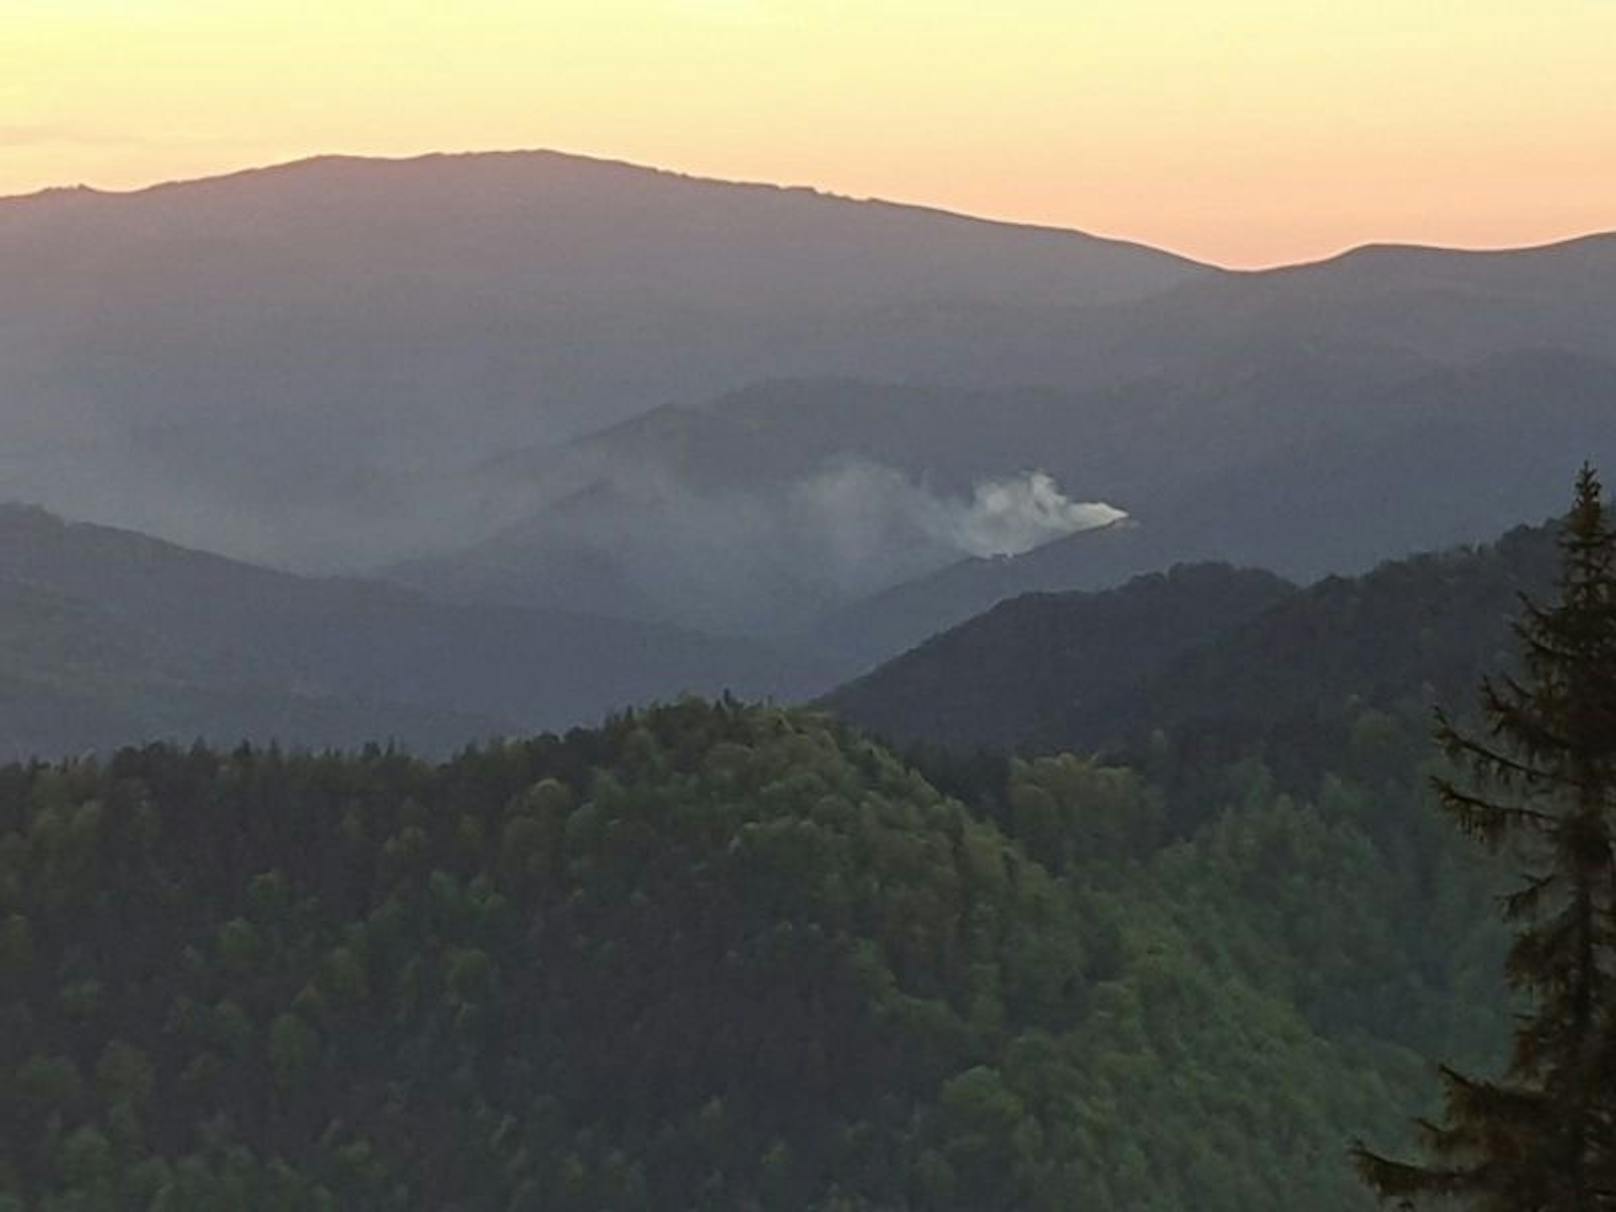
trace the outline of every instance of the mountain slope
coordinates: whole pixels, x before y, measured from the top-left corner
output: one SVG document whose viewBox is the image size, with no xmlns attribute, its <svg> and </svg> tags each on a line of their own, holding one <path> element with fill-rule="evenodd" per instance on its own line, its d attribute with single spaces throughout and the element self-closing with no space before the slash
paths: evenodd
<svg viewBox="0 0 1616 1212">
<path fill-rule="evenodd" d="M 1553 596 L 1559 563 L 1553 524 L 1513 529 L 1492 544 L 1431 553 L 1385 563 L 1361 577 L 1328 577 L 1191 650 L 1138 692 L 1109 728 L 1071 715 L 1049 721 L 1046 744 L 1064 735 L 1137 737 L 1148 727 L 1167 726 L 1211 762 L 1231 752 L 1263 751 L 1278 770 L 1306 769 L 1355 746 L 1351 726 L 1367 712 L 1402 721 L 1405 745 L 1423 742 L 1432 706 L 1441 704 L 1457 715 L 1469 714 L 1482 676 L 1515 667 L 1516 641 L 1510 624 L 1520 613 L 1522 595 L 1541 601 Z"/>
<path fill-rule="evenodd" d="M 986 613 L 937 636 L 835 691 L 825 704 L 873 733 L 903 741 L 923 740 L 944 746 L 1014 748 L 1048 736 L 1053 721 L 1075 718 L 1106 723 L 1132 707 L 1132 696 L 1186 653 L 1287 598 L 1296 588 L 1271 574 L 1219 565 L 1180 565 L 1165 573 L 1139 577 L 1116 589 L 1097 593 L 1030 593 L 1004 601 Z"/>
<path fill-rule="evenodd" d="M 1416 737 L 1431 702 L 1466 707 L 1481 674 L 1508 662 L 1511 620 L 1523 593 L 1543 595 L 1552 585 L 1555 557 L 1551 529 L 1516 529 L 1493 545 L 1389 561 L 1361 577 L 1331 577 L 1298 591 L 1264 574 L 1217 568 L 1182 568 L 1101 593 L 1033 594 L 1011 599 L 828 695 L 826 704 L 852 721 L 894 738 L 961 746 L 984 744 L 1038 751 L 1136 746 L 1158 727 L 1214 761 L 1265 751 L 1276 766 L 1316 768 L 1324 756 L 1347 748 L 1346 727 L 1366 708 L 1408 716 Z"/>
<path fill-rule="evenodd" d="M 720 183 L 545 152 L 384 160 L 330 158 L 125 194 L 60 191 L 0 202 L 0 492 L 266 563 L 350 572 L 385 569 L 430 592 L 754 632 L 788 630 L 980 552 L 915 531 L 906 513 L 948 511 L 983 485 L 1042 469 L 1074 500 L 1108 502 L 1138 519 L 1156 557 L 1124 570 L 1221 558 L 1305 578 L 1444 543 L 1476 540 L 1551 507 L 1557 486 L 1582 457 L 1616 458 L 1604 403 L 1616 390 L 1607 336 L 1616 320 L 1616 236 L 1502 254 L 1376 247 L 1314 265 L 1247 274 L 1217 272 L 1139 246 L 804 191 Z M 886 486 L 872 497 L 835 479 L 850 464 Z M 852 516 L 884 541 L 862 548 L 838 530 Z M 1494 496 L 1465 490 L 1471 467 L 1505 488 Z"/>
<path fill-rule="evenodd" d="M 764 186 L 730 184 L 555 153 L 531 152 L 373 160 L 332 157 L 121 195 L 75 189 L 0 201 L 0 393 L 7 401 L 0 492 L 254 558 L 344 566 L 442 542 L 479 522 L 480 499 L 451 475 L 509 447 L 561 439 L 679 398 L 698 398 L 768 375 L 800 372 L 923 375 L 947 350 L 929 314 L 958 305 L 1027 310 L 1137 298 L 1210 271 L 1164 253 L 1075 233 L 974 220 L 935 211 Z"/>
<path fill-rule="evenodd" d="M 804 635 L 803 642 L 843 678 L 863 673 L 1001 603 L 1025 594 L 1065 592 L 1118 585 L 1134 577 L 1172 566 L 1177 552 L 1170 535 L 1162 535 L 1130 519 L 1055 540 L 1021 555 L 966 559 L 826 613 Z"/>
<path fill-rule="evenodd" d="M 1496 947 L 1465 920 L 1486 884 L 1454 878 L 1439 902 L 1380 853 L 1358 823 L 1257 794 L 1183 846 L 1154 847 L 1147 826 L 1157 794 L 1132 772 L 1066 762 L 1015 771 L 1006 791 L 1048 824 L 1013 838 L 878 747 L 814 714 L 687 702 L 569 734 L 467 752 L 440 766 L 379 752 L 321 757 L 154 747 L 100 763 L 0 768 L 0 1073 L 0 1204 L 27 1206 L 431 1209 L 536 1205 L 559 1210 L 721 1208 L 958 1212 L 1305 1209 L 1357 1212 L 1372 1205 L 1343 1156 L 1342 1141 L 1396 1123 L 1419 1107 L 1418 1027 L 1451 1043 Z M 1445 851 L 1421 841 L 1419 867 L 1442 870 Z M 1420 915 L 1411 941 L 1394 930 L 1401 914 Z"/>
<path fill-rule="evenodd" d="M 985 391 L 839 380 L 794 380 L 759 385 L 700 406 L 666 407 L 566 447 L 505 458 L 498 471 L 543 486 L 552 499 L 488 540 L 387 571 L 427 591 L 765 631 L 806 630 L 847 674 L 902 650 L 1018 591 L 1099 588 L 1176 562 L 1218 560 L 1270 568 L 1294 580 L 1362 570 L 1405 552 L 1485 540 L 1520 518 L 1547 514 L 1580 461 L 1616 462 L 1616 362 L 1559 348 L 1516 349 L 1458 366 L 1386 349 L 1267 345 L 1181 381 L 1158 378 L 1096 392 L 1033 388 Z M 970 559 L 965 544 L 929 524 L 966 506 L 982 487 L 1023 479 L 1033 468 L 1048 473 L 1069 497 L 1125 509 L 1133 525 L 1105 536 L 1079 535 L 1007 561 Z"/>
<path fill-rule="evenodd" d="M 801 673 L 761 646 L 715 641 L 669 628 L 534 610 L 434 603 L 387 584 L 293 576 L 186 549 L 130 532 L 63 521 L 42 511 L 13 506 L 0 509 L 0 741 L 19 754 L 54 753 L 160 737 L 279 740 L 324 746 L 390 738 L 441 751 L 495 732 L 584 723 L 625 704 L 692 691 L 787 692 Z"/>
</svg>

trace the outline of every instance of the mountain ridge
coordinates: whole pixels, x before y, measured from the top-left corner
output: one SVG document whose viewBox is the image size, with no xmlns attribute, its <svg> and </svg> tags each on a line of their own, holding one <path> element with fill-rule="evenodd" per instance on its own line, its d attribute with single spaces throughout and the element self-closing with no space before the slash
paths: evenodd
<svg viewBox="0 0 1616 1212">
<path fill-rule="evenodd" d="M 1141 248 L 1203 268 L 1220 268 L 1188 255 L 1142 241 L 1056 224 L 982 216 L 936 204 L 901 201 L 874 195 L 850 194 L 822 186 L 773 182 L 675 169 L 623 158 L 541 147 L 429 152 L 395 156 L 332 152 L 316 154 L 192 177 L 175 178 L 127 188 L 110 188 L 81 184 L 57 185 L 17 194 L 0 194 L 0 204 L 61 197 L 112 198 L 140 197 L 195 186 L 225 185 L 282 174 L 366 166 L 426 167 L 478 159 L 523 158 L 561 162 L 608 172 L 622 172 L 697 185 L 717 185 L 769 193 L 800 194 L 830 201 L 895 209 L 996 227 L 1077 237 L 1098 242 Z"/>
<path fill-rule="evenodd" d="M 731 185 L 563 156 L 508 154 L 397 161 L 332 159 L 137 192 L 56 194 L 0 204 L 0 392 L 15 403 L 0 419 L 0 496 L 38 500 L 67 515 L 119 521 L 188 545 L 308 570 L 342 571 L 463 541 L 498 526 L 500 497 L 471 473 L 503 451 L 570 439 L 674 400 L 707 398 L 774 374 L 875 373 L 926 379 L 955 362 L 953 313 L 979 306 L 1036 312 L 1052 305 L 1144 295 L 1207 269 L 1166 253 L 1096 237 L 765 186 Z"/>
<path fill-rule="evenodd" d="M 1299 588 L 1267 573 L 1217 564 L 1183 565 L 1098 592 L 1036 593 L 1009 598 L 826 695 L 821 702 L 858 725 L 895 740 L 966 749 L 980 745 L 1038 753 L 1063 749 L 1144 752 L 1155 730 L 1212 753 L 1211 762 L 1262 752 L 1280 770 L 1305 766 L 1321 754 L 1348 747 L 1350 723 L 1367 710 L 1398 719 L 1404 733 L 1420 737 L 1430 704 L 1443 701 L 1462 714 L 1482 673 L 1509 662 L 1510 622 L 1523 594 L 1540 596 L 1553 589 L 1555 522 L 1514 528 L 1491 543 L 1432 551 L 1387 561 L 1359 576 L 1328 576 Z M 1145 628 L 1129 646 L 1088 640 L 1099 620 L 1110 628 Z M 1209 623 L 1206 602 L 1223 602 L 1227 608 Z"/>
<path fill-rule="evenodd" d="M 1334 265 L 1347 260 L 1390 254 L 1426 253 L 1488 256 L 1536 253 L 1616 237 L 1616 226 L 1499 245 L 1447 244 L 1374 237 L 1325 255 L 1256 266 L 1228 266 L 1141 238 L 1093 231 L 1079 226 L 977 214 L 944 205 L 843 192 L 831 186 L 772 181 L 675 168 L 613 155 L 534 146 L 390 154 L 345 152 L 322 152 L 184 177 L 169 178 L 129 187 L 109 187 L 80 183 L 61 183 L 12 194 L 0 194 L 0 205 L 69 196 L 125 198 L 196 185 L 228 182 L 307 168 L 352 165 L 412 165 L 462 161 L 477 158 L 520 157 L 551 158 L 615 170 L 627 170 L 695 184 L 712 184 L 807 195 L 849 203 L 890 207 L 1002 227 L 1080 236 L 1092 240 L 1143 248 L 1205 268 L 1241 277 L 1253 277 Z"/>
<path fill-rule="evenodd" d="M 1489 539 L 1521 518 L 1547 515 L 1580 459 L 1616 460 L 1616 433 L 1607 422 L 1616 391 L 1616 363 L 1581 349 L 1512 346 L 1460 364 L 1384 346 L 1306 347 L 1283 341 L 1234 349 L 1194 374 L 1089 391 L 1028 387 L 989 390 L 833 379 L 777 379 L 697 405 L 667 405 L 566 446 L 509 453 L 496 473 L 552 493 L 519 522 L 481 542 L 384 572 L 428 592 L 475 596 L 484 585 L 514 599 L 557 605 L 555 577 L 582 558 L 611 579 L 567 582 L 579 608 L 623 607 L 655 617 L 657 602 L 687 623 L 689 606 L 658 590 L 653 564 L 673 553 L 713 598 L 742 600 L 785 567 L 805 572 L 827 567 L 811 523 L 834 535 L 835 518 L 795 512 L 797 531 L 771 530 L 763 544 L 732 523 L 737 515 L 771 517 L 852 465 L 868 469 L 863 486 L 900 477 L 915 491 L 892 495 L 894 511 L 921 492 L 929 502 L 967 502 L 979 486 L 1044 471 L 1073 499 L 1105 502 L 1129 513 L 1131 523 L 1100 538 L 1085 530 L 1007 560 L 966 558 L 962 549 L 926 551 L 916 539 L 869 546 L 867 580 L 849 592 L 813 597 L 792 589 L 747 622 L 808 631 L 845 674 L 900 651 L 1018 591 L 1099 588 L 1178 563 L 1216 560 L 1267 568 L 1296 581 L 1363 570 L 1409 552 Z M 690 540 L 697 518 L 735 538 L 717 554 Z"/>
<path fill-rule="evenodd" d="M 421 751 L 443 753 L 486 737 L 539 727 L 568 728 L 633 703 L 693 690 L 784 694 L 803 676 L 791 659 L 761 645 L 718 640 L 665 626 L 532 609 L 433 602 L 391 583 L 351 578 L 311 578 L 263 568 L 127 530 L 66 521 L 35 506 L 0 506 L 0 741 L 15 736 L 17 748 L 48 754 L 156 739 L 269 740 L 316 746 L 391 739 Z"/>
<path fill-rule="evenodd" d="M 757 636 L 809 629 L 847 607 L 983 550 L 955 526 L 983 490 L 1043 472 L 1069 502 L 1107 503 L 1139 520 L 1139 553 L 1101 571 L 1074 568 L 1022 588 L 1071 589 L 1177 562 L 1220 558 L 1304 579 L 1438 544 L 1483 538 L 1520 517 L 1541 515 L 1578 459 L 1616 460 L 1600 397 L 1613 389 L 1608 334 L 1616 324 L 1616 241 L 1601 236 L 1498 253 L 1380 246 L 1295 268 L 1234 275 L 1100 237 L 764 184 L 743 185 L 553 151 L 406 158 L 327 157 L 129 194 L 90 193 L 0 207 L 0 493 L 258 563 L 317 573 L 400 574 L 420 589 L 465 598 L 469 586 L 530 604 Z M 1476 474 L 1504 486 L 1485 501 L 1463 490 Z M 558 568 L 578 576 L 552 596 Z"/>
</svg>

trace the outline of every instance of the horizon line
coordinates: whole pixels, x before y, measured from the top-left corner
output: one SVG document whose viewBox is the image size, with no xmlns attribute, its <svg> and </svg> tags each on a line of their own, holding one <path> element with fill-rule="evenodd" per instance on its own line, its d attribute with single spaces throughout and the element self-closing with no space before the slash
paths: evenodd
<svg viewBox="0 0 1616 1212">
<path fill-rule="evenodd" d="M 427 151 L 396 155 L 362 152 L 322 151 L 189 177 L 167 178 L 127 187 L 105 187 L 81 183 L 48 185 L 21 193 L 0 194 L 0 204 L 36 201 L 56 195 L 89 194 L 111 198 L 123 198 L 290 169 L 333 160 L 398 165 L 443 159 L 507 156 L 549 156 L 677 178 L 694 183 L 812 193 L 826 199 L 862 205 L 882 205 L 930 213 L 951 218 L 1025 230 L 1070 235 L 1117 244 L 1125 244 L 1219 272 L 1238 275 L 1259 274 L 1321 266 L 1367 251 L 1392 250 L 1458 254 L 1501 255 L 1539 251 L 1616 234 L 1616 224 L 1525 243 L 1485 244 L 1432 244 L 1390 237 L 1365 239 L 1319 256 L 1250 265 L 1231 265 L 1131 236 L 1057 224 L 955 210 L 935 203 L 879 196 L 847 194 L 823 185 L 716 176 L 595 153 L 548 147 L 519 146 Z"/>
</svg>

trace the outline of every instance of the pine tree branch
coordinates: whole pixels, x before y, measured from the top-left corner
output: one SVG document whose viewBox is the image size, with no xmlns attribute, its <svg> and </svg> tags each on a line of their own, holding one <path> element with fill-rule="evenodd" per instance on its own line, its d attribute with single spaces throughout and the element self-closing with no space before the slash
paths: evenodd
<svg viewBox="0 0 1616 1212">
<path fill-rule="evenodd" d="M 1544 894 L 1557 883 L 1558 877 L 1554 872 L 1541 876 L 1528 876 L 1526 885 L 1518 890 L 1506 894 L 1499 898 L 1503 904 L 1505 917 L 1512 918 L 1529 915 L 1535 915 Z"/>
<path fill-rule="evenodd" d="M 1473 765 L 1491 768 L 1495 778 L 1501 775 L 1517 778 L 1528 784 L 1549 784 L 1561 786 L 1575 786 L 1574 781 L 1554 771 L 1518 760 L 1471 738 L 1456 733 L 1450 738 L 1442 738 L 1447 755 L 1454 760 L 1465 759 Z"/>
<path fill-rule="evenodd" d="M 1432 783 L 1441 798 L 1444 809 L 1462 831 L 1494 848 L 1499 847 L 1510 832 L 1522 829 L 1529 829 L 1541 835 L 1551 832 L 1558 820 L 1549 814 L 1525 807 L 1498 804 L 1463 791 L 1445 779 L 1433 776 Z"/>
</svg>

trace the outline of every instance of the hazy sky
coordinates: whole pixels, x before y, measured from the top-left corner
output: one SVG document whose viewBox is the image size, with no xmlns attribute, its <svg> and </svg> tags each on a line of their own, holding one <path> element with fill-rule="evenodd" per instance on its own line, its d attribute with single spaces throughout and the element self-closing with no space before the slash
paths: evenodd
<svg viewBox="0 0 1616 1212">
<path fill-rule="evenodd" d="M 1135 238 L 1225 263 L 1246 265 L 1307 258 L 1373 239 L 1503 246 L 1616 227 L 1616 0 L 507 0 L 0 0 L 0 195 L 71 182 L 118 188 L 328 152 L 383 153 L 546 146 L 732 178 L 804 184 Z"/>
</svg>

